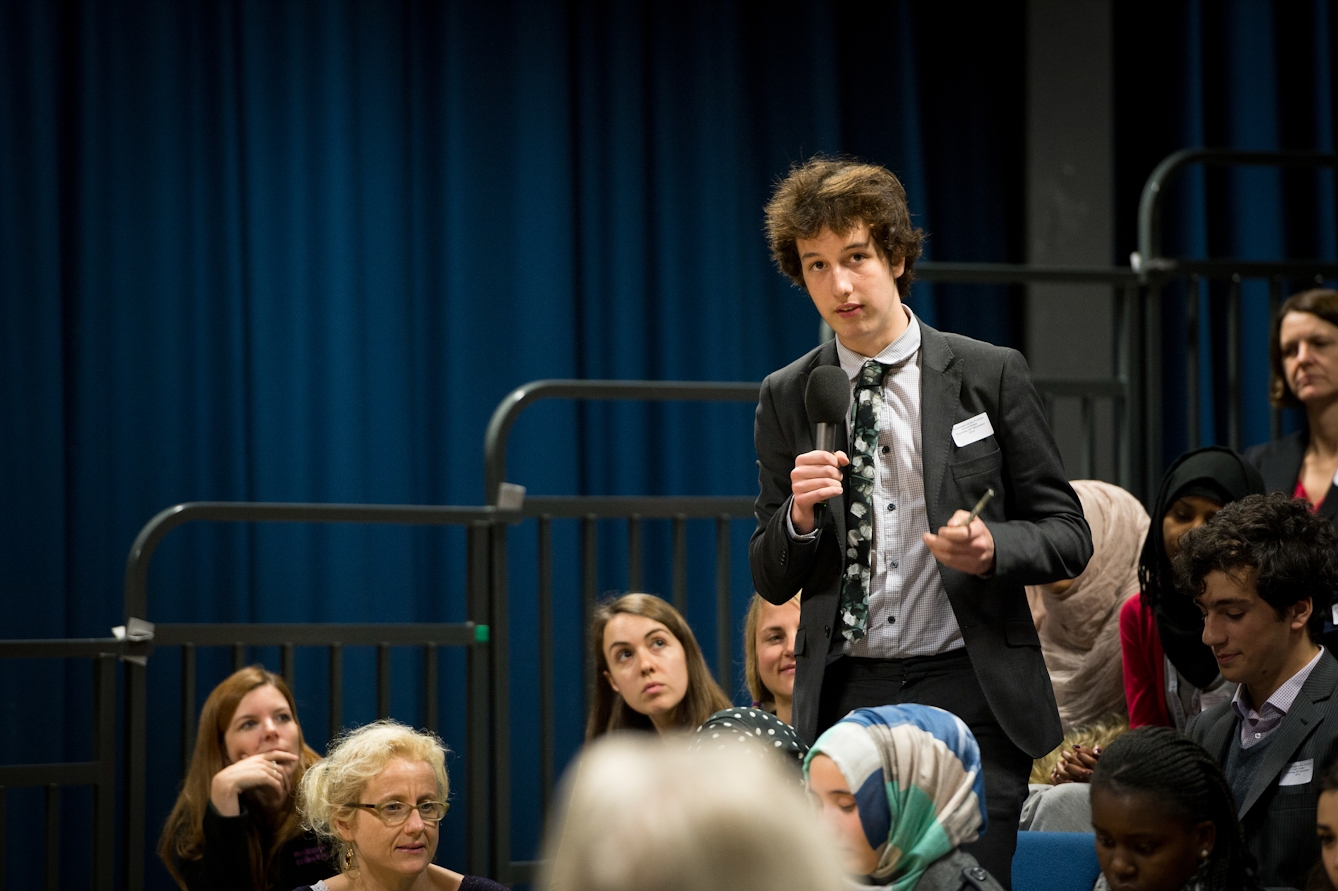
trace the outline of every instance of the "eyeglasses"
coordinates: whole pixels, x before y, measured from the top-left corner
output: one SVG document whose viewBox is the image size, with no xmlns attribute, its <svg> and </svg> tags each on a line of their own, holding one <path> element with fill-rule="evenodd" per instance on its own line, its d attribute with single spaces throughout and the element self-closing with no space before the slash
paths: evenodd
<svg viewBox="0 0 1338 891">
<path fill-rule="evenodd" d="M 414 805 L 397 801 L 392 801 L 377 805 L 357 803 L 349 806 L 373 810 L 386 825 L 397 825 L 405 822 L 416 809 L 424 823 L 437 823 L 445 816 L 449 809 L 449 803 L 437 801 L 427 801 Z"/>
</svg>

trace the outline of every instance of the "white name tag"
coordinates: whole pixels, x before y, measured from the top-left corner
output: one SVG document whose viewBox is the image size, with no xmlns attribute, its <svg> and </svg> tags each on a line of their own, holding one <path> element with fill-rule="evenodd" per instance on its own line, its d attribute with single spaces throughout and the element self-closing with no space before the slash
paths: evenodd
<svg viewBox="0 0 1338 891">
<path fill-rule="evenodd" d="M 956 446 L 960 448 L 983 439 L 994 433 L 991 423 L 986 413 L 982 412 L 976 416 L 954 425 L 952 429 L 952 437 Z"/>
<path fill-rule="evenodd" d="M 1303 785 L 1309 783 L 1313 776 L 1313 758 L 1288 764 L 1281 776 L 1278 785 L 1283 786 Z"/>
</svg>

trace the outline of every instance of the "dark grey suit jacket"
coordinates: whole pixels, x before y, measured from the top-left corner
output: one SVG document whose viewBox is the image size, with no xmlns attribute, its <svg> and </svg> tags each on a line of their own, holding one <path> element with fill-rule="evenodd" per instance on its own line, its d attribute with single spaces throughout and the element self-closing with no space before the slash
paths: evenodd
<svg viewBox="0 0 1338 891">
<path fill-rule="evenodd" d="M 1078 576 L 1091 556 L 1091 537 L 1078 498 L 1064 476 L 1062 463 L 1023 358 L 1016 351 L 941 332 L 919 322 L 922 334 L 922 462 L 929 532 L 943 526 L 957 509 L 969 509 L 990 486 L 997 494 L 982 514 L 996 542 L 995 574 L 986 580 L 939 565 L 940 573 L 984 694 L 1000 726 L 1020 749 L 1037 758 L 1049 752 L 1062 740 L 1060 719 L 1023 587 Z M 814 448 L 814 429 L 808 422 L 803 399 L 810 371 L 821 365 L 840 365 L 834 340 L 764 379 L 754 425 L 761 488 L 756 507 L 758 525 L 749 547 L 755 589 L 770 602 L 783 603 L 803 588 L 800 626 L 796 640 L 794 723 L 801 737 L 812 744 L 817 732 L 818 701 L 837 623 L 839 584 L 844 569 L 845 497 L 833 500 L 816 541 L 795 542 L 787 532 L 786 512 L 795 457 Z M 951 438 L 952 426 L 985 411 L 995 434 L 958 449 Z M 837 448 L 846 449 L 844 430 L 839 432 Z"/>
<path fill-rule="evenodd" d="M 1334 695 L 1338 680 L 1338 662 L 1326 649 L 1272 738 L 1259 771 L 1244 801 L 1236 802 L 1246 841 L 1258 864 L 1260 886 L 1303 888 L 1306 872 L 1317 862 L 1320 852 L 1315 831 L 1316 809 L 1321 769 L 1338 739 L 1338 696 Z M 1233 735 L 1239 731 L 1239 720 L 1228 701 L 1194 718 L 1186 729 L 1189 736 L 1205 748 L 1224 767 Z M 1311 760 L 1312 780 L 1303 784 L 1283 786 L 1277 785 L 1287 765 Z"/>
<path fill-rule="evenodd" d="M 1259 470 L 1269 493 L 1280 492 L 1290 495 L 1294 492 L 1308 442 L 1308 433 L 1302 430 L 1275 441 L 1254 446 L 1246 450 L 1244 458 Z M 1320 505 L 1319 513 L 1332 523 L 1338 520 L 1338 486 L 1331 485 Z"/>
</svg>

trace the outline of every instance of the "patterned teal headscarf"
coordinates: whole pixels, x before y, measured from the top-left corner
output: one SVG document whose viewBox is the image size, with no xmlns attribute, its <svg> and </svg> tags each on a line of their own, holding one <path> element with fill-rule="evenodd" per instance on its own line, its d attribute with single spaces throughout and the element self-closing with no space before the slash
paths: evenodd
<svg viewBox="0 0 1338 891">
<path fill-rule="evenodd" d="M 894 891 L 912 891 L 927 868 L 960 845 L 977 839 L 986 826 L 985 795 L 978 745 L 968 727 L 956 716 L 941 709 L 918 704 L 857 709 L 822 734 L 809 752 L 804 765 L 806 780 L 811 759 L 821 753 L 832 759 L 848 783 L 856 799 L 861 823 L 870 846 L 879 854 L 879 863 L 871 877 L 878 884 L 890 884 Z"/>
</svg>

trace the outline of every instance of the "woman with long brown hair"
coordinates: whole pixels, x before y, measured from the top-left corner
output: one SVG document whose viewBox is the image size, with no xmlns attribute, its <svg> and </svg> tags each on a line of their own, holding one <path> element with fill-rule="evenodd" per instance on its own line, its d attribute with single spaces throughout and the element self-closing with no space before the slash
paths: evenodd
<svg viewBox="0 0 1338 891">
<path fill-rule="evenodd" d="M 596 607 L 589 637 L 593 662 L 599 672 L 594 687 L 586 734 L 587 741 L 611 731 L 626 729 L 653 730 L 662 733 L 677 729 L 693 730 L 717 711 L 732 704 L 709 672 L 696 639 L 682 616 L 667 602 L 651 594 L 631 593 Z"/>
<path fill-rule="evenodd" d="M 237 671 L 212 690 L 203 707 L 192 760 L 175 805 L 163 829 L 157 851 L 178 885 L 187 891 L 221 891 L 225 889 L 253 889 L 257 891 L 284 891 L 334 875 L 334 870 L 317 838 L 302 831 L 293 796 L 304 772 L 321 757 L 304 742 L 292 694 L 282 677 L 255 665 Z"/>
</svg>

